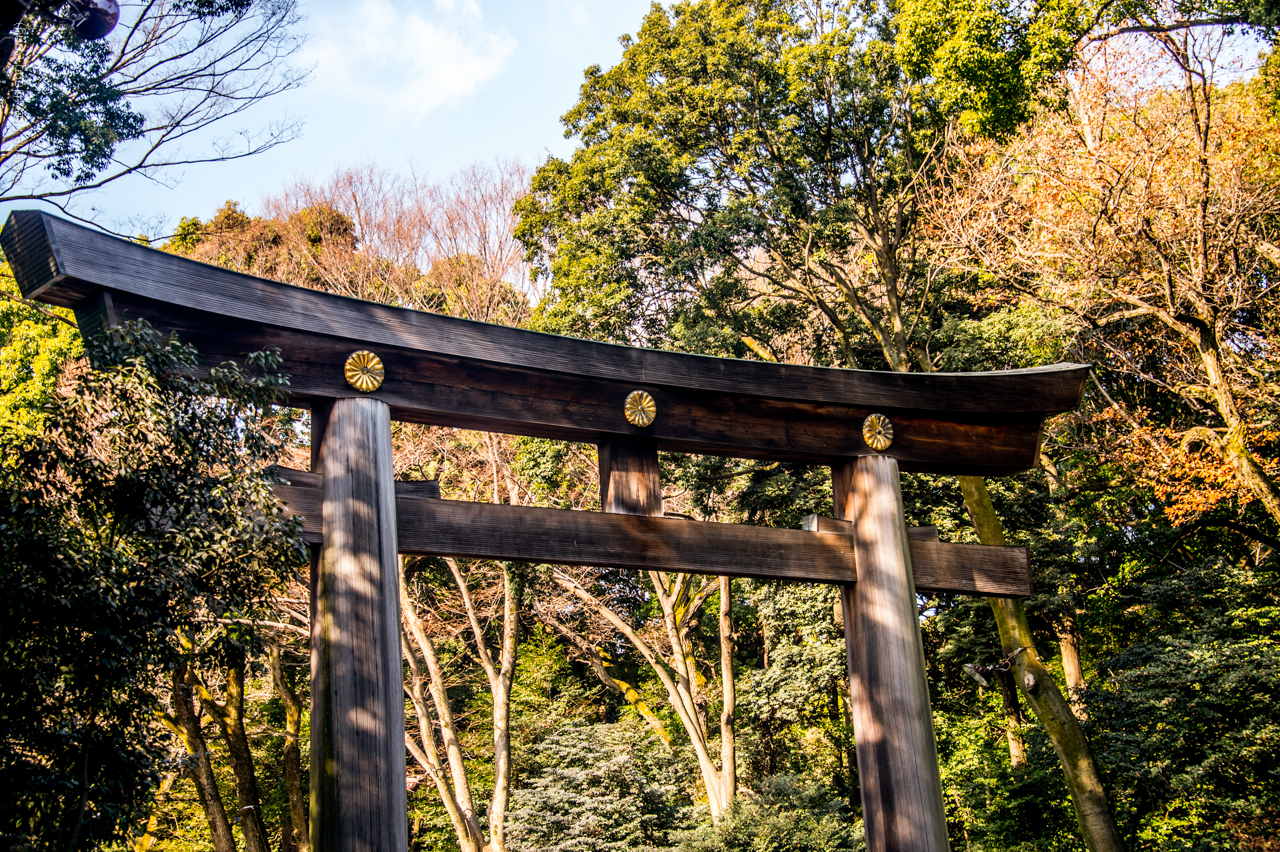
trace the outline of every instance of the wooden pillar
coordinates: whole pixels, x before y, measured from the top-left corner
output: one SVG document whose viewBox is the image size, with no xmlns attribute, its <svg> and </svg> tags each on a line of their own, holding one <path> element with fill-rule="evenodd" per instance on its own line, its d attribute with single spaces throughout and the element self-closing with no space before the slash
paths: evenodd
<svg viewBox="0 0 1280 852">
<path fill-rule="evenodd" d="M 612 440 L 598 444 L 601 497 L 601 504 L 603 512 L 662 517 L 664 512 L 656 446 L 649 442 L 625 440 Z"/>
<path fill-rule="evenodd" d="M 372 398 L 337 399 L 313 412 L 313 469 L 322 473 L 324 537 L 313 583 L 311 759 L 311 847 L 314 852 L 405 852 L 407 845 L 403 679 L 400 638 L 396 522 L 389 406 Z"/>
<path fill-rule="evenodd" d="M 946 852 L 949 846 L 914 585 L 896 460 L 886 456 L 868 456 L 832 469 L 836 516 L 853 522 L 858 582 L 842 588 L 852 713 L 868 852 Z"/>
</svg>

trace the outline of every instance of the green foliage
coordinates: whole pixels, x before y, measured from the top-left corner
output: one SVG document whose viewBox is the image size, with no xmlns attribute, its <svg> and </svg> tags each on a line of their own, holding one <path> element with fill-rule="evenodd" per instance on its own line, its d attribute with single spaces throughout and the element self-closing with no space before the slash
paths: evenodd
<svg viewBox="0 0 1280 852">
<path fill-rule="evenodd" d="M 729 819 L 717 826 L 706 825 L 694 831 L 682 834 L 675 848 L 681 852 L 839 852 L 866 849 L 860 825 L 852 825 L 843 802 L 827 788 L 810 778 L 794 775 L 776 775 L 764 780 L 756 790 L 745 792 Z"/>
<path fill-rule="evenodd" d="M 0 444 L 33 438 L 42 430 L 45 418 L 44 407 L 52 401 L 58 377 L 64 363 L 83 354 L 81 337 L 64 309 L 52 309 L 68 321 L 63 322 L 13 299 L 4 299 L 0 304 Z M 6 293 L 17 297 L 17 288 L 6 265 L 0 267 L 0 284 Z"/>
<path fill-rule="evenodd" d="M 574 459 L 575 451 L 594 453 L 594 449 L 568 442 L 526 437 L 516 438 L 516 456 L 512 469 L 532 491 L 540 505 L 548 505 L 560 508 L 572 508 L 582 497 L 577 487 Z"/>
<path fill-rule="evenodd" d="M 55 177 L 77 186 L 87 184 L 111 163 L 115 150 L 122 143 L 139 137 L 145 131 L 145 117 L 131 107 L 126 92 L 111 79 L 113 52 L 107 41 L 85 41 L 63 28 L 53 28 L 30 17 L 21 24 L 15 36 L 27 42 L 47 42 L 52 49 L 43 52 L 32 64 L 11 66 L 9 75 L 0 77 L 0 100 L 18 119 L 42 127 L 40 143 L 29 152 Z"/>
<path fill-rule="evenodd" d="M 513 792 L 508 825 L 508 847 L 514 852 L 592 852 L 599 850 L 655 850 L 667 848 L 670 832 L 685 825 L 690 805 L 682 794 L 681 768 L 655 737 L 638 727 L 620 724 L 574 725 L 567 726 L 545 738 L 536 749 L 537 771 L 523 787 Z"/>
<path fill-rule="evenodd" d="M 520 654 L 512 687 L 511 715 L 514 732 L 513 753 L 517 776 L 536 773 L 541 765 L 537 756 L 539 743 L 568 719 L 584 719 L 598 714 L 604 688 L 584 671 L 576 670 L 562 643 L 549 628 L 535 621 L 521 637 Z"/>
<path fill-rule="evenodd" d="M 1077 44 L 1093 23 L 1093 3 L 1088 0 L 1053 0 L 1032 4 L 1009 3 L 1004 0 L 904 0 L 896 19 L 900 32 L 894 50 L 906 73 L 925 82 L 947 111 L 957 113 L 966 129 L 979 134 L 1007 136 L 1026 120 L 1033 105 L 1053 92 L 1054 77 L 1072 62 Z"/>
<path fill-rule="evenodd" d="M 958 693 L 936 701 L 934 715 L 944 796 L 953 847 L 992 852 L 996 850 L 1075 852 L 1082 849 L 1070 803 L 1052 746 L 1042 732 L 1029 728 L 1021 729 L 1027 748 L 1027 764 L 1014 770 L 1004 735 L 999 693 L 993 689 L 974 697 L 974 683 L 958 685 Z"/>
<path fill-rule="evenodd" d="M 841 792 L 847 805 L 856 801 L 856 778 L 852 734 L 844 718 L 842 700 L 845 677 L 845 644 L 842 627 L 834 620 L 838 592 L 833 586 L 754 582 L 749 593 L 750 613 L 735 613 L 739 627 L 758 627 L 762 637 L 761 661 L 740 675 L 739 697 L 742 761 L 749 778 L 765 780 L 778 774 L 806 773 L 811 777 L 824 777 L 831 786 Z"/>
<path fill-rule="evenodd" d="M 0 593 L 6 627 L 0 660 L 0 797 L 7 803 L 0 818 L 0 833 L 42 847 L 84 849 L 119 836 L 148 798 L 159 756 L 150 685 L 177 658 L 179 631 L 204 631 L 204 655 L 246 646 L 253 638 L 239 628 L 228 630 L 223 620 L 252 615 L 274 586 L 304 561 L 295 519 L 284 519 L 269 467 L 280 444 L 267 416 L 284 380 L 271 372 L 276 355 L 250 355 L 244 370 L 231 363 L 194 376 L 195 353 L 172 340 L 160 341 L 144 326 L 129 326 L 89 347 L 98 370 L 73 369 L 47 408 L 45 430 L 20 444 L 6 444 L 0 474 Z"/>
<path fill-rule="evenodd" d="M 906 0 L 898 5 L 896 54 L 904 70 L 942 103 L 946 110 L 957 113 L 965 129 L 981 136 L 1010 137 L 1038 105 L 1055 106 L 1060 99 L 1058 76 L 1078 61 L 1077 51 L 1089 40 L 1102 41 L 1117 34 L 1140 32 L 1179 34 L 1184 31 L 1245 29 L 1269 41 L 1274 39 L 1280 19 L 1280 5 L 1272 0 L 1184 0 L 1172 4 L 1146 0 L 1112 3 L 1095 0 L 1038 0 L 1028 3 L 999 0 Z"/>
<path fill-rule="evenodd" d="M 1276 599 L 1280 581 L 1273 569 L 1244 569 L 1211 557 L 1196 565 L 1165 572 L 1132 589 L 1137 615 L 1154 629 L 1113 656 L 1098 662 L 1100 674 L 1087 695 L 1100 760 L 1108 768 L 1136 849 L 1199 850 L 1262 848 L 1280 814 L 1280 645 L 1275 641 L 1280 620 Z"/>
<path fill-rule="evenodd" d="M 759 273 L 759 284 L 796 295 L 818 285 L 812 276 L 842 276 L 885 199 L 904 190 L 937 137 L 938 119 L 927 99 L 910 99 L 893 55 L 890 18 L 852 2 L 805 4 L 767 0 L 708 0 L 652 9 L 616 68 L 588 70 L 579 103 L 563 118 L 568 132 L 583 143 L 568 162 L 551 158 L 534 176 L 530 194 L 518 203 L 518 234 L 540 274 L 551 276 L 552 289 L 534 319 L 541 329 L 620 342 L 671 346 L 677 324 L 700 331 L 706 344 L 746 351 L 736 338 L 753 332 L 741 310 L 748 266 Z M 701 310 L 717 318 L 715 325 L 682 322 Z M 710 330 L 730 331 L 717 340 Z"/>
<path fill-rule="evenodd" d="M 960 372 L 1025 368 L 1060 363 L 1068 357 L 1067 349 L 1072 337 L 1069 325 L 1062 317 L 1034 304 L 996 310 L 986 315 L 973 313 L 946 316 L 932 344 L 938 355 L 938 370 Z"/>
<path fill-rule="evenodd" d="M 166 166 L 244 156 L 218 144 L 212 153 L 183 152 L 180 158 L 168 159 L 162 149 L 239 112 L 252 103 L 297 85 L 297 74 L 278 66 L 294 48 L 286 31 L 297 19 L 290 0 L 195 0 L 138 6 L 133 21 L 129 13 L 112 38 L 91 41 L 80 38 L 70 29 L 20 9 L 68 12 L 66 3 L 33 3 L 13 3 L 5 11 L 6 64 L 0 71 L 0 121 L 7 130 L 0 151 L 3 192 L 8 199 L 65 196 L 136 172 L 151 173 Z M 267 149 L 290 135 L 279 128 L 268 131 L 266 140 L 247 139 L 249 153 Z"/>
<path fill-rule="evenodd" d="M 191 250 L 204 241 L 207 235 L 206 227 L 198 217 L 182 217 L 172 236 L 164 245 L 165 250 L 181 254 L 189 254 Z M 227 208 L 235 203 L 227 201 Z"/>
<path fill-rule="evenodd" d="M 193 251 L 213 238 L 229 239 L 236 244 L 232 253 L 220 253 L 212 259 L 215 264 L 231 268 L 251 268 L 259 252 L 277 247 L 280 241 L 279 234 L 262 220 L 255 219 L 243 211 L 239 203 L 233 200 L 227 200 L 206 223 L 195 217 L 183 217 L 171 238 L 162 246 L 163 250 L 178 254 L 191 255 Z"/>
</svg>

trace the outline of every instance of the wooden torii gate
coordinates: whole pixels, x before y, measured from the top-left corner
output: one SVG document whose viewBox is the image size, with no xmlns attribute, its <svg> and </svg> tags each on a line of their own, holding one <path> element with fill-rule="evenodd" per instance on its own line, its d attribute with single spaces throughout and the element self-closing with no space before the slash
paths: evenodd
<svg viewBox="0 0 1280 852">
<path fill-rule="evenodd" d="M 1071 364 L 1028 370 L 964 374 L 909 374 L 833 369 L 715 358 L 594 343 L 370 303 L 238 274 L 124 241 L 34 210 L 11 214 L 0 240 L 24 297 L 73 309 L 85 338 L 138 318 L 195 346 L 204 366 L 278 346 L 291 382 L 290 404 L 312 410 L 312 473 L 295 473 L 280 490 L 320 553 L 312 571 L 312 846 L 315 852 L 404 852 L 406 845 L 405 763 L 397 553 L 407 553 L 675 571 L 840 584 L 842 590 L 856 749 L 868 848 L 874 852 L 938 852 L 949 848 L 917 612 L 917 590 L 1004 596 L 1031 594 L 1026 549 L 943 544 L 929 528 L 905 528 L 898 470 L 1000 476 L 1036 465 L 1043 420 L 1078 406 L 1088 366 Z M 413 483 L 393 481 L 390 422 L 394 420 L 593 443 L 599 446 L 602 513 L 447 501 Z M 663 518 L 658 450 L 828 464 L 832 471 L 836 519 L 810 517 L 801 531 Z"/>
</svg>

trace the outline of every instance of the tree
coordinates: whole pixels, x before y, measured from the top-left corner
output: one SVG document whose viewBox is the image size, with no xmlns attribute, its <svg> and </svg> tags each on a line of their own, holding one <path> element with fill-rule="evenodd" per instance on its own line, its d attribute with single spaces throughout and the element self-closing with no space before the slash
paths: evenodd
<svg viewBox="0 0 1280 852">
<path fill-rule="evenodd" d="M 753 582 L 750 599 L 761 630 L 761 663 L 742 678 L 742 721 L 745 732 L 759 740 L 751 750 L 759 764 L 753 773 L 757 778 L 808 770 L 812 777 L 824 777 L 842 793 L 852 813 L 860 808 L 855 786 L 856 761 L 847 706 L 843 695 L 846 675 L 846 650 L 843 632 L 834 615 L 839 590 L 827 585 Z M 793 760 L 792 752 L 805 733 L 815 730 L 823 731 L 826 747 L 820 750 L 811 742 L 803 751 L 803 762 Z"/>
<path fill-rule="evenodd" d="M 681 852 L 842 852 L 866 848 L 860 826 L 851 826 L 841 801 L 821 785 L 803 777 L 780 774 L 766 779 L 751 798 L 740 801 L 729 819 L 717 826 L 705 826 L 683 833 L 676 848 Z"/>
<path fill-rule="evenodd" d="M 65 362 L 83 355 L 83 345 L 70 312 L 24 303 L 6 263 L 0 267 L 0 287 L 4 300 L 0 305 L 0 338 L 3 342 L 0 352 L 0 443 L 18 442 L 42 432 L 45 419 L 45 406 L 54 399 L 58 379 Z"/>
<path fill-rule="evenodd" d="M 1280 521 L 1280 490 L 1275 482 L 1276 450 L 1270 424 L 1280 398 L 1273 380 L 1275 290 L 1269 283 L 1280 257 L 1273 226 L 1280 206 L 1275 173 L 1280 127 L 1268 102 L 1268 79 L 1221 88 L 1214 79 L 1221 39 L 1179 31 L 1124 50 L 1113 44 L 1077 73 L 1071 111 L 1042 115 L 998 154 L 999 164 L 977 165 L 979 145 L 962 155 L 958 196 L 940 200 L 934 230 L 955 267 L 993 272 L 1009 285 L 1070 315 L 1102 369 L 1099 380 L 1128 439 L 1111 450 L 1171 502 L 1166 510 L 1177 520 L 1193 520 L 1224 500 L 1257 501 L 1273 529 Z M 1159 63 L 1178 77 L 1176 88 L 1133 79 L 1132 65 Z"/>
<path fill-rule="evenodd" d="M 769 295 L 797 300 L 821 312 L 840 341 L 840 361 L 854 367 L 867 357 L 850 334 L 859 322 L 868 326 L 894 369 L 908 369 L 927 355 L 918 348 L 917 330 L 885 310 L 898 302 L 927 302 L 937 294 L 919 268 L 914 232 L 915 184 L 925 177 L 947 126 L 928 100 L 915 98 L 892 58 L 888 20 L 853 3 L 808 4 L 727 1 L 678 4 L 671 13 L 653 11 L 618 66 L 607 72 L 589 68 L 581 102 L 565 116 L 567 131 L 583 140 L 570 163 L 551 158 L 534 176 L 532 193 L 519 203 L 521 239 L 556 285 L 543 312 L 552 327 L 622 340 L 643 340 L 642 316 L 662 316 L 671 302 L 699 294 L 718 296 L 733 330 L 746 333 L 737 303 Z"/>
<path fill-rule="evenodd" d="M 1274 621 L 1277 581 L 1272 547 L 1262 565 L 1250 564 L 1259 551 L 1244 535 L 1206 526 L 1195 532 L 1171 527 L 1158 515 L 1140 533 L 1150 544 L 1129 557 L 1142 574 L 1124 593 L 1124 608 L 1141 610 L 1130 615 L 1098 601 L 1111 623 L 1103 634 L 1108 640 L 1134 638 L 1123 647 L 1105 644 L 1099 672 L 1082 696 L 1087 703 L 1100 762 L 1107 766 L 1128 834 L 1141 849 L 1265 849 L 1276 842 L 1273 826 L 1280 809 L 1274 769 L 1280 748 L 1279 657 Z M 1176 553 L 1172 565 L 1158 558 L 1172 548 Z"/>
<path fill-rule="evenodd" d="M 265 216 L 251 217 L 230 200 L 206 222 L 194 217 L 184 218 L 165 248 L 202 261 L 280 281 L 393 305 L 512 325 L 525 321 L 532 301 L 520 245 L 514 240 L 512 204 L 525 192 L 528 171 L 517 161 L 498 161 L 491 165 L 474 164 L 436 183 L 416 174 L 400 175 L 372 166 L 340 170 L 325 183 L 297 182 L 265 202 Z"/>
<path fill-rule="evenodd" d="M 297 137 L 298 123 L 283 118 L 257 133 L 227 127 L 229 122 L 262 101 L 301 85 L 305 74 L 286 64 L 301 42 L 293 31 L 298 19 L 295 0 L 230 0 L 224 1 L 148 0 L 105 41 L 88 41 L 33 16 L 22 20 L 12 32 L 17 44 L 0 78 L 0 201 L 43 200 L 66 211 L 72 197 L 135 174 L 161 179 L 181 166 L 238 159 L 260 153 Z M 241 142 L 208 135 L 223 129 L 240 134 Z"/>
<path fill-rule="evenodd" d="M 117 337 L 100 340 L 89 349 L 97 370 L 80 363 L 66 375 L 50 405 L 43 433 L 3 448 L 0 538 L 6 569 L 2 581 L 6 623 L 1 681 L 4 735 L 0 755 L 0 785 L 7 804 L 1 826 L 11 841 L 78 850 L 118 838 L 146 802 L 160 748 L 153 725 L 153 680 L 202 660 L 236 656 L 252 643 L 238 622 L 263 603 L 273 586 L 301 562 L 295 521 L 284 518 L 266 466 L 279 441 L 265 417 L 281 386 L 270 356 L 251 356 L 245 371 L 230 363 L 195 378 L 193 352 L 172 341 L 157 341 L 145 327 L 126 327 Z M 198 651 L 179 641 L 194 631 L 203 639 Z"/>
<path fill-rule="evenodd" d="M 496 572 L 483 566 L 466 573 L 455 559 L 445 559 L 454 587 L 452 596 L 447 585 L 419 570 L 416 583 L 401 582 L 401 603 L 408 674 L 405 686 L 413 705 L 418 736 L 406 735 L 410 754 L 435 785 L 463 852 L 503 852 L 506 848 L 506 822 L 511 780 L 510 700 L 519 639 L 519 583 L 513 566 L 498 566 Z M 479 663 L 492 698 L 493 790 L 482 826 L 462 748 L 459 728 L 449 694 L 446 667 L 436 646 L 442 638 L 465 631 L 471 633 L 464 652 Z M 449 630 L 448 623 L 461 620 L 459 629 Z M 475 590 L 478 581 L 488 581 Z"/>
<path fill-rule="evenodd" d="M 666 327 L 675 303 L 712 314 L 747 342 L 758 304 L 772 300 L 795 301 L 821 315 L 840 342 L 837 362 L 853 368 L 881 358 L 893 371 L 934 370 L 939 355 L 930 346 L 957 282 L 927 260 L 918 227 L 921 195 L 934 180 L 953 123 L 936 91 L 907 75 L 894 56 L 898 20 L 886 8 L 867 11 L 855 3 L 810 4 L 748 0 L 705 0 L 652 11 L 617 67 L 607 72 L 589 68 L 580 103 L 565 116 L 566 127 L 583 142 L 568 163 L 551 158 L 534 176 L 531 194 L 520 202 L 520 237 L 554 286 L 545 319 L 556 330 L 625 340 Z M 1038 656 L 1022 602 L 992 598 L 990 603 L 1018 685 L 1058 752 L 1083 835 L 1094 850 L 1122 847 L 1086 737 L 1054 679 Z M 983 544 L 1007 543 L 982 479 L 961 477 L 966 504 Z"/>
<path fill-rule="evenodd" d="M 607 671 L 600 643 L 582 637 L 614 634 L 636 650 L 659 681 L 668 704 L 675 713 L 693 748 L 712 819 L 718 822 L 728 814 L 737 793 L 736 703 L 730 579 L 649 571 L 646 592 L 659 604 L 651 621 L 629 611 L 617 585 L 609 582 L 611 572 L 576 572 L 564 567 L 555 567 L 550 578 L 567 594 L 557 602 L 543 601 L 540 615 L 564 636 L 577 635 L 575 644 L 587 659 L 595 657 L 605 684 L 623 693 L 657 731 L 666 731 L 633 687 Z M 708 679 L 700 669 L 695 635 L 705 607 L 713 596 L 718 600 L 720 711 L 719 721 L 720 753 L 718 765 L 712 750 L 712 730 L 707 721 L 709 698 Z M 582 607 L 597 625 L 570 624 L 567 615 Z"/>
<path fill-rule="evenodd" d="M 185 217 L 164 249 L 232 269 L 344 295 L 496 323 L 519 323 L 529 315 L 521 252 L 511 236 L 511 204 L 522 191 L 526 172 L 517 162 L 500 162 L 490 166 L 473 165 L 437 183 L 370 167 L 342 170 L 323 184 L 297 183 L 266 202 L 267 216 L 251 216 L 229 201 L 207 221 Z M 411 792 L 430 779 L 457 844 L 464 850 L 504 850 L 505 811 L 511 784 L 511 692 L 519 644 L 520 568 L 490 564 L 410 560 L 401 594 L 410 717 L 407 724 Z M 399 479 L 436 479 L 443 494 L 462 499 L 527 504 L 531 492 L 513 471 L 514 442 L 506 436 L 399 423 L 393 425 L 393 465 Z M 464 713 L 453 706 L 460 683 L 469 689 L 479 671 L 488 704 Z M 476 804 L 488 794 L 488 809 Z"/>
<path fill-rule="evenodd" d="M 965 129 L 981 136 L 1008 137 L 1041 106 L 1056 107 L 1067 93 L 1063 74 L 1079 67 L 1080 50 L 1137 35 L 1171 43 L 1240 30 L 1274 42 L 1280 17 L 1280 6 L 1269 0 L 1195 0 L 1173 3 L 1162 0 L 1143 0 L 1122 3 L 1088 0 L 1011 3 L 988 0 L 907 0 L 899 6 L 896 55 L 912 78 L 926 82 L 945 107 L 958 114 Z"/>
</svg>

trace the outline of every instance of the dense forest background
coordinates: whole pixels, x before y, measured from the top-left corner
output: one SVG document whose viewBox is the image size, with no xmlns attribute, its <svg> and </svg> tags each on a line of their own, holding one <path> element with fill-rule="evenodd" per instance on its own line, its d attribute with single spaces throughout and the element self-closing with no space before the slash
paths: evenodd
<svg viewBox="0 0 1280 852">
<path fill-rule="evenodd" d="M 904 2 L 888 7 L 837 0 L 690 0 L 650 11 L 614 69 L 590 68 L 564 127 L 580 145 L 568 161 L 479 164 L 437 182 L 368 165 L 286 188 L 253 217 L 232 201 L 206 219 L 190 217 L 158 249 L 293 284 L 491 323 L 707 355 L 875 370 L 970 372 L 1076 361 L 1096 366 L 1081 409 L 1049 421 L 1037 469 L 997 481 L 905 474 L 907 523 L 936 525 L 943 540 L 1027 545 L 1037 593 L 1025 602 L 922 596 L 919 607 L 952 847 L 958 850 L 1280 850 L 1280 515 L 1276 280 L 1280 267 L 1280 72 L 1266 51 L 1274 9 L 1251 5 Z M 307 850 L 308 554 L 271 490 L 276 466 L 309 466 L 309 415 L 284 405 L 287 382 L 270 351 L 198 376 L 190 349 L 135 326 L 84 345 L 70 313 L 22 301 L 8 276 L 0 309 L 0 602 L 0 834 L 7 849 Z M 421 850 L 674 850 L 766 852 L 863 849 L 838 593 L 824 586 L 406 557 L 402 585 L 410 845 Z M 599 510 L 594 446 L 395 423 L 396 477 L 437 480 L 447 498 Z M 795 528 L 806 513 L 833 514 L 828 469 L 666 453 L 661 460 L 668 515 Z"/>
</svg>

